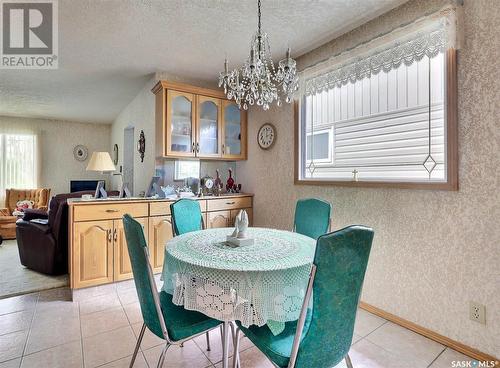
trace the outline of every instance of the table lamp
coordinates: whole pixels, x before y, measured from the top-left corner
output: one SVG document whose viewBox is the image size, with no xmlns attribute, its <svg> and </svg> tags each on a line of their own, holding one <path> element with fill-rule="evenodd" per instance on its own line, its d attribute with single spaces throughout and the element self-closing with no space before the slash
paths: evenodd
<svg viewBox="0 0 500 368">
<path fill-rule="evenodd" d="M 108 152 L 93 152 L 89 162 L 87 166 L 86 171 L 95 171 L 103 173 L 108 172 L 115 171 L 116 169 Z M 107 198 L 107 194 L 104 188 L 104 181 L 99 181 L 97 185 L 95 194 L 95 198 Z"/>
</svg>

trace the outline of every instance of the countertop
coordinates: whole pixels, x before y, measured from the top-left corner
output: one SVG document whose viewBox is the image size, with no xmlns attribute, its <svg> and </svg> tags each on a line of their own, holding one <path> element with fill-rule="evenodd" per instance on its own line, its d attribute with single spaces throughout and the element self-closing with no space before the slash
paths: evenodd
<svg viewBox="0 0 500 368">
<path fill-rule="evenodd" d="M 101 198 L 97 199 L 93 198 L 89 200 L 85 200 L 81 198 L 68 198 L 68 205 L 81 204 L 96 204 L 118 202 L 140 202 L 144 201 L 153 202 L 159 202 L 163 201 L 168 202 L 173 202 L 178 199 L 176 195 L 171 196 L 167 196 L 166 198 L 144 197 L 139 197 L 121 198 L 115 197 Z M 246 193 L 225 193 L 218 196 L 212 196 L 214 195 L 198 197 L 197 196 L 191 197 L 185 197 L 183 198 L 198 200 L 213 200 L 218 199 L 233 198 L 254 196 L 254 194 Z"/>
</svg>

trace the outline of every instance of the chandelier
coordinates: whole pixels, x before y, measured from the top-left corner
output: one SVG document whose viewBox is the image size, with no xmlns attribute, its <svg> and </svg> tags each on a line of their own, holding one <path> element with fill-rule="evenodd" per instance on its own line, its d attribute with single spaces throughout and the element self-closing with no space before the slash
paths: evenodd
<svg viewBox="0 0 500 368">
<path fill-rule="evenodd" d="M 227 58 L 224 63 L 224 71 L 219 74 L 219 87 L 223 87 L 228 99 L 234 99 L 240 108 L 247 110 L 250 105 L 256 104 L 266 110 L 268 110 L 270 105 L 275 101 L 279 107 L 281 103 L 279 92 L 280 88 L 287 104 L 291 102 L 294 93 L 298 88 L 298 79 L 295 60 L 290 57 L 290 48 L 287 50 L 285 59 L 279 61 L 277 71 L 272 59 L 268 35 L 261 30 L 261 1 L 258 0 L 258 29 L 252 39 L 250 47 L 250 54 L 242 67 L 229 71 Z"/>
</svg>

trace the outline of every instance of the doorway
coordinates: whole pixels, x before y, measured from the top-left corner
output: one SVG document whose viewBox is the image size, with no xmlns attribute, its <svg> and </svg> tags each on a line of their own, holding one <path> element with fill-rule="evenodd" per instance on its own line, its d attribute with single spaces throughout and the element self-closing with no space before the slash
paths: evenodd
<svg viewBox="0 0 500 368">
<path fill-rule="evenodd" d="M 130 126 L 124 129 L 124 149 L 123 153 L 124 157 L 123 162 L 123 183 L 127 184 L 129 189 L 132 194 L 134 193 L 134 131 L 134 127 Z"/>
</svg>

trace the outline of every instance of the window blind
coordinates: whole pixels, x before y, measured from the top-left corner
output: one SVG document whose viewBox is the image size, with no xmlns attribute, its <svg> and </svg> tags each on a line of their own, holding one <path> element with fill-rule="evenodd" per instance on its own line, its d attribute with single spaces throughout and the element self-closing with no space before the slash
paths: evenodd
<svg viewBox="0 0 500 368">
<path fill-rule="evenodd" d="M 24 189 L 37 188 L 37 139 L 36 135 L 26 134 L 0 134 L 0 201 L 3 202 L 5 193 L 5 189 L 9 188 Z"/>
</svg>

